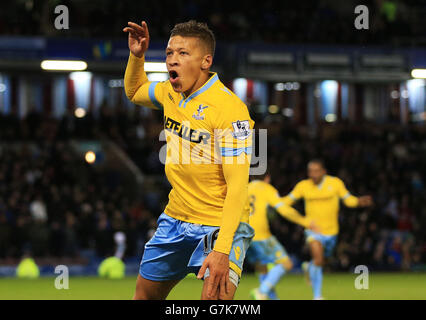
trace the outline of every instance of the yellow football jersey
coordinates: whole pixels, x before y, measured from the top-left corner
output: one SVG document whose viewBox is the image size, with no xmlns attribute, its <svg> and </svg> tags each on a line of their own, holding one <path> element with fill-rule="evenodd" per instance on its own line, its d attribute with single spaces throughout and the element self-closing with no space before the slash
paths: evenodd
<svg viewBox="0 0 426 320">
<path fill-rule="evenodd" d="M 342 180 L 336 177 L 325 175 L 322 181 L 319 185 L 315 185 L 311 179 L 301 180 L 290 193 L 283 199 L 286 204 L 291 205 L 296 201 L 303 198 L 305 202 L 305 212 L 306 216 L 314 221 L 318 226 L 322 234 L 327 235 L 334 235 L 338 234 L 339 228 L 338 221 L 339 203 L 339 199 L 342 199 L 345 205 L 349 207 L 356 207 L 358 204 L 358 198 L 351 195 L 345 186 Z"/>
<path fill-rule="evenodd" d="M 269 206 L 275 209 L 282 216 L 292 222 L 296 223 L 305 227 L 309 227 L 310 219 L 302 216 L 293 208 L 289 207 L 283 200 L 276 189 L 268 183 L 258 180 L 254 180 L 249 183 L 248 189 L 249 207 L 250 205 L 249 223 L 255 231 L 255 235 L 252 241 L 259 241 L 267 239 L 272 235 L 270 231 L 267 212 Z"/>
<path fill-rule="evenodd" d="M 187 97 L 183 94 L 174 91 L 169 81 L 159 82 L 148 82 L 144 73 L 138 77 L 125 76 L 126 93 L 131 96 L 134 103 L 163 111 L 164 117 L 164 131 L 167 143 L 167 153 L 165 167 L 166 175 L 172 187 L 169 197 L 169 201 L 164 211 L 167 215 L 180 220 L 192 223 L 214 226 L 219 226 L 221 222 L 223 206 L 227 191 L 227 185 L 223 174 L 221 162 L 228 163 L 238 158 L 250 162 L 252 147 L 252 131 L 254 123 L 251 119 L 246 105 L 220 81 L 216 73 L 210 73 L 210 78 L 204 85 Z M 130 54 L 127 68 L 140 68 L 142 60 Z M 245 207 L 241 221 L 248 222 L 248 206 Z"/>
<path fill-rule="evenodd" d="M 278 191 L 271 185 L 265 182 L 258 180 L 250 181 L 248 188 L 248 193 L 250 209 L 249 219 L 249 223 L 255 231 L 255 235 L 253 241 L 265 240 L 271 236 L 267 214 L 268 205 L 269 206 L 277 208 L 283 204 L 283 202 L 279 195 Z"/>
</svg>

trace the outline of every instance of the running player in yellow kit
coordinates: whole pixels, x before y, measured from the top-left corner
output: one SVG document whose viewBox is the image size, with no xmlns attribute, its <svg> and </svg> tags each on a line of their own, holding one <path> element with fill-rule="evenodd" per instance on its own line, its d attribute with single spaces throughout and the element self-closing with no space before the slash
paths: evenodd
<svg viewBox="0 0 426 320">
<path fill-rule="evenodd" d="M 293 205 L 298 199 L 304 199 L 305 203 L 305 211 L 306 217 L 315 220 L 320 230 L 320 233 L 309 230 L 305 230 L 306 240 L 310 248 L 312 261 L 303 263 L 302 267 L 309 277 L 313 290 L 313 298 L 316 300 L 322 300 L 322 267 L 324 264 L 324 257 L 330 256 L 337 241 L 337 237 L 339 229 L 338 221 L 339 205 L 339 200 L 342 200 L 345 205 L 349 207 L 364 207 L 371 206 L 373 202 L 371 196 L 364 196 L 356 197 L 350 194 L 341 179 L 326 174 L 326 170 L 322 161 L 315 159 L 308 163 L 308 179 L 300 181 L 289 194 L 283 200 L 288 205 Z"/>
<path fill-rule="evenodd" d="M 264 300 L 268 299 L 277 300 L 278 298 L 274 289 L 276 285 L 286 272 L 292 270 L 293 264 L 285 249 L 272 234 L 270 230 L 267 214 L 268 207 L 274 208 L 280 215 L 289 220 L 311 230 L 318 232 L 315 222 L 301 215 L 294 209 L 286 205 L 276 189 L 270 183 L 271 178 L 269 174 L 265 174 L 263 180 L 252 180 L 249 184 L 248 190 L 250 209 L 249 223 L 255 229 L 255 235 L 251 244 L 247 252 L 247 261 L 256 265 L 256 269 L 259 273 L 260 287 L 251 291 L 251 296 L 256 300 Z M 270 262 L 275 266 L 267 273 L 267 266 Z"/>
<path fill-rule="evenodd" d="M 255 232 L 248 223 L 247 191 L 251 152 L 252 130 L 254 123 L 250 118 L 246 105 L 220 81 L 217 74 L 210 71 L 215 49 L 215 37 L 207 25 L 193 21 L 177 24 L 173 29 L 166 48 L 166 63 L 170 78 L 163 82 L 149 82 L 144 70 L 145 54 L 149 45 L 149 33 L 147 24 L 144 20 L 140 25 L 131 22 L 122 30 L 129 33 L 128 40 L 130 54 L 124 78 L 126 95 L 133 103 L 159 110 L 164 116 L 164 127 L 167 140 L 167 152 L 165 171 L 172 188 L 167 206 L 157 221 L 158 227 L 150 241 L 146 244 L 137 281 L 134 299 L 165 299 L 173 287 L 189 273 L 196 273 L 198 278 L 204 280 L 201 299 L 232 299 L 240 280 L 245 253 Z"/>
</svg>

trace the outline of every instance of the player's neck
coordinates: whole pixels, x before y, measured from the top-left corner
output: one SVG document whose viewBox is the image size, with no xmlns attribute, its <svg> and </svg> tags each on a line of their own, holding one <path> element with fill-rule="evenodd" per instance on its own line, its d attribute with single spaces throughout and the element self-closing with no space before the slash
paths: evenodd
<svg viewBox="0 0 426 320">
<path fill-rule="evenodd" d="M 203 86 L 210 78 L 210 77 L 214 74 L 209 71 L 204 71 L 206 72 L 202 72 L 200 76 L 194 84 L 190 89 L 184 92 L 185 97 L 187 97 L 189 96 Z"/>
</svg>

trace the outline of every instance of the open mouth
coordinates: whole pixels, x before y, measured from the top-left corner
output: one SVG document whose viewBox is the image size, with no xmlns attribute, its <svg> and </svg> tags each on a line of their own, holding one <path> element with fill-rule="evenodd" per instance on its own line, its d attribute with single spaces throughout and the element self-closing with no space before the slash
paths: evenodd
<svg viewBox="0 0 426 320">
<path fill-rule="evenodd" d="M 171 79 L 175 80 L 178 76 L 178 73 L 176 71 L 172 70 L 170 72 L 169 70 L 169 75 Z"/>
</svg>

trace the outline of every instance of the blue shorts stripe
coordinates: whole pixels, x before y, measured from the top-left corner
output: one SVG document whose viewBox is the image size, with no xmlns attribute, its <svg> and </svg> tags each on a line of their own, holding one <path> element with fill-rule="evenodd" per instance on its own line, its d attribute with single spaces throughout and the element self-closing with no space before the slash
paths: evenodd
<svg viewBox="0 0 426 320">
<path fill-rule="evenodd" d="M 247 253 L 247 259 L 250 263 L 254 263 L 259 262 L 262 264 L 275 263 L 279 260 L 285 259 L 288 255 L 285 249 L 274 236 L 272 236 L 264 240 L 252 241 L 251 245 Z"/>
</svg>

